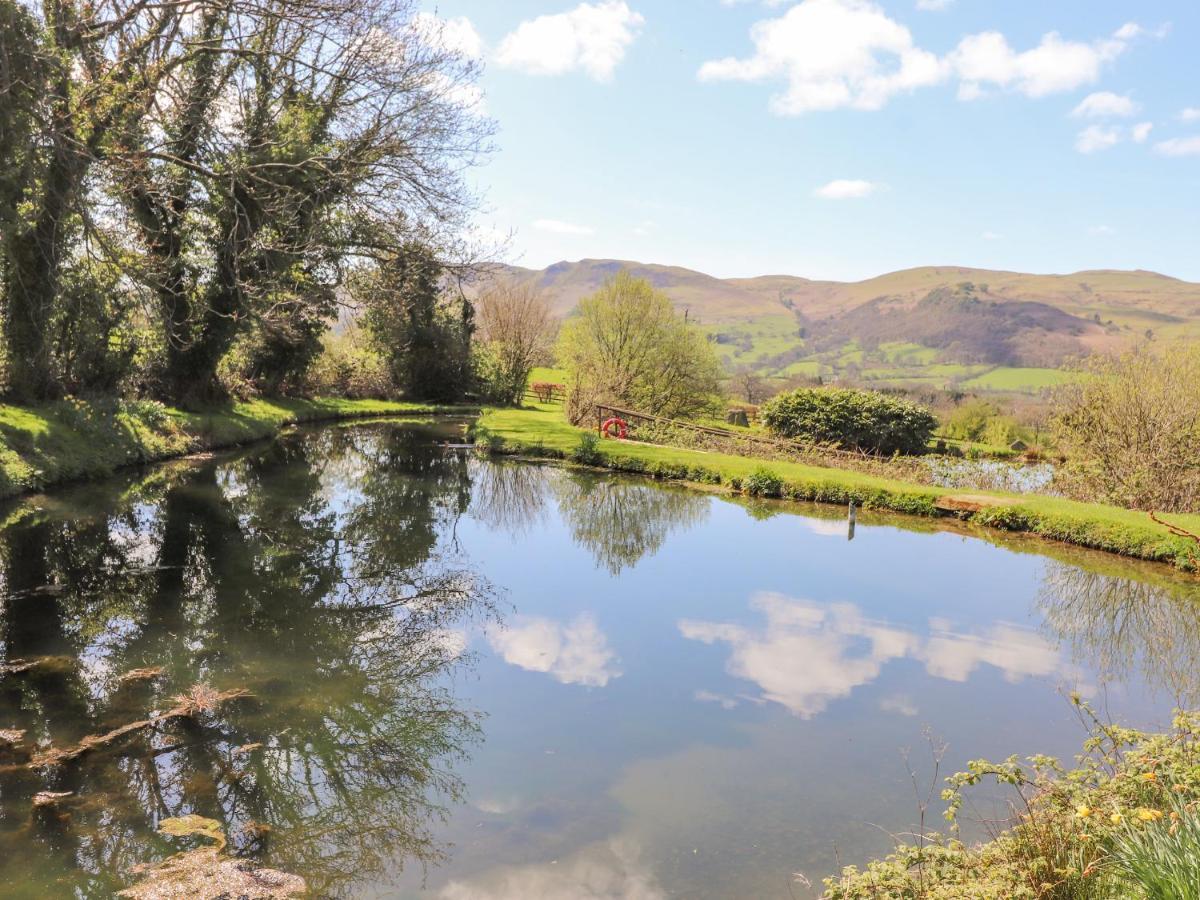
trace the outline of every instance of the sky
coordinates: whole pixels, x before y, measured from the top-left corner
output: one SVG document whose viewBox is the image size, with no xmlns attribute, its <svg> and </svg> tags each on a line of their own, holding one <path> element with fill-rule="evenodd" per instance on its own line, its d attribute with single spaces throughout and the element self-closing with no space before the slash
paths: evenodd
<svg viewBox="0 0 1200 900">
<path fill-rule="evenodd" d="M 1200 282 L 1200 3 L 1192 0 L 635 0 L 442 0 L 424 5 L 457 47 L 483 62 L 481 107 L 496 123 L 495 151 L 469 176 L 485 200 L 477 225 L 485 236 L 511 235 L 502 255 L 511 263 L 537 268 L 562 260 L 614 258 L 685 266 L 724 278 L 778 273 L 851 281 L 918 265 L 959 265 L 1036 272 L 1142 268 Z"/>
</svg>

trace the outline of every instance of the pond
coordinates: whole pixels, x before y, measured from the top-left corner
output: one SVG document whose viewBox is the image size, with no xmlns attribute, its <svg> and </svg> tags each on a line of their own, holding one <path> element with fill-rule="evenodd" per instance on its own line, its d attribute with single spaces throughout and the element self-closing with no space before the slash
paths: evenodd
<svg viewBox="0 0 1200 900">
<path fill-rule="evenodd" d="M 1020 538 L 982 537 L 951 524 L 861 514 L 851 541 L 842 510 L 734 500 L 651 482 L 472 456 L 441 444 L 459 440 L 461 422 L 339 425 L 298 431 L 271 443 L 58 491 L 4 507 L 0 546 L 0 731 L 25 733 L 0 745 L 0 897 L 107 897 L 134 881 L 133 868 L 192 846 L 156 831 L 162 819 L 193 813 L 219 821 L 232 852 L 305 878 L 315 896 L 466 898 L 812 897 L 820 876 L 883 851 L 918 819 L 911 769 L 923 791 L 935 775 L 932 744 L 944 747 L 941 776 L 980 756 L 1077 752 L 1084 732 L 1065 693 L 1078 689 L 1114 720 L 1147 728 L 1167 724 L 1172 706 L 1197 702 L 1198 583 L 1161 569 Z M 146 722 L 186 701 L 192 714 Z M 66 795 L 35 804 L 42 791 Z"/>
</svg>

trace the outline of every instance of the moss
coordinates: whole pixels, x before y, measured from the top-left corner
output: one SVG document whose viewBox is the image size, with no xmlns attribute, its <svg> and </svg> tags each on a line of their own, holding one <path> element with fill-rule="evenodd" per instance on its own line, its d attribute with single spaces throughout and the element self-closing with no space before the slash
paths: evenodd
<svg viewBox="0 0 1200 900">
<path fill-rule="evenodd" d="M 1004 532 L 1028 534 L 1144 560 L 1165 562 L 1189 571 L 1198 569 L 1199 546 L 1152 521 L 1146 513 L 1052 497 L 982 492 L 1006 500 L 1005 504 L 961 515 L 971 523 Z M 941 515 L 935 503 L 947 493 L 944 489 L 874 476 L 858 472 L 787 462 L 771 462 L 771 474 L 779 479 L 778 494 L 786 499 L 846 505 L 853 499 L 861 508 L 928 517 Z M 596 442 L 597 466 L 620 471 L 649 474 L 657 478 L 721 485 L 735 491 L 749 490 L 755 471 L 763 466 L 760 460 L 682 448 L 606 440 Z M 487 409 L 479 422 L 489 433 L 503 438 L 506 452 L 566 459 L 578 445 L 585 430 L 573 427 L 562 419 L 560 406 L 537 404 L 519 409 Z M 1170 521 L 1192 532 L 1200 532 L 1200 515 L 1176 515 Z"/>
<path fill-rule="evenodd" d="M 29 408 L 0 404 L 0 497 L 11 496 L 70 480 L 104 476 L 121 467 L 171 458 L 197 451 L 245 443 L 273 436 L 285 427 L 302 422 L 345 418 L 434 413 L 448 410 L 421 404 L 366 400 L 319 399 L 253 400 L 197 412 L 187 412 L 150 401 L 90 400 L 68 399 L 45 407 Z"/>
</svg>

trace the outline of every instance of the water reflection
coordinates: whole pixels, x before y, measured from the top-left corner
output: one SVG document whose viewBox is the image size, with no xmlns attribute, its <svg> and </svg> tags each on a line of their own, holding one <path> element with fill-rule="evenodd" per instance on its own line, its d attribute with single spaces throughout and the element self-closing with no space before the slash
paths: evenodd
<svg viewBox="0 0 1200 900">
<path fill-rule="evenodd" d="M 615 576 L 628 567 L 636 566 L 643 558 L 657 553 L 671 533 L 701 525 L 709 512 L 709 498 L 684 490 L 572 473 L 551 480 L 560 516 L 568 526 L 575 541 L 593 553 L 599 566 Z"/>
<path fill-rule="evenodd" d="M 929 676 L 962 683 L 982 664 L 997 668 L 1009 682 L 1028 677 L 1054 677 L 1074 682 L 1079 678 L 1076 669 L 1064 660 L 1055 646 L 1032 630 L 1001 622 L 975 632 L 955 631 L 947 620 L 931 619 L 927 634 L 867 617 L 855 603 L 822 604 L 764 592 L 751 599 L 750 608 L 765 618 L 764 626 L 756 628 L 737 623 L 682 619 L 677 626 L 682 637 L 708 644 L 728 644 L 730 652 L 725 668 L 731 676 L 756 683 L 761 693 L 750 700 L 777 703 L 801 718 L 810 718 L 824 711 L 830 702 L 876 680 L 887 662 L 908 658 L 922 662 Z M 695 699 L 716 702 L 728 709 L 737 705 L 737 699 L 703 690 Z M 895 702 L 892 711 L 903 711 L 904 704 Z"/>
<path fill-rule="evenodd" d="M 446 522 L 463 511 L 471 489 L 467 464 L 412 434 L 333 429 L 311 438 L 293 438 L 233 460 L 167 468 L 141 484 L 84 488 L 56 500 L 27 505 L 0 537 L 6 591 L 0 625 L 0 727 L 25 730 L 24 748 L 0 768 L 0 893 L 7 897 L 110 896 L 127 882 L 132 866 L 175 850 L 153 831 L 159 819 L 193 812 L 220 821 L 234 852 L 304 876 L 317 895 L 341 895 L 363 878 L 441 857 L 432 826 L 462 791 L 452 767 L 479 734 L 474 715 L 460 708 L 441 676 L 464 663 L 461 626 L 491 609 L 491 588 L 443 545 Z M 171 698 L 196 685 L 251 690 L 252 698 L 138 731 L 63 765 L 34 769 L 25 764 L 29 748 L 65 747 L 174 705 Z M 34 808 L 33 795 L 44 790 L 71 792 L 51 809 Z"/>
<path fill-rule="evenodd" d="M 593 687 L 603 687 L 613 678 L 620 676 L 615 654 L 592 614 L 583 613 L 564 625 L 543 617 L 523 617 L 508 625 L 495 625 L 487 632 L 490 645 L 508 663 L 530 671 L 547 673 L 563 684 L 577 684 Z"/>
<path fill-rule="evenodd" d="M 937 532 L 938 524 L 864 514 L 851 545 L 845 509 L 827 509 L 825 520 L 764 500 L 742 506 L 656 484 L 443 452 L 421 429 L 361 425 L 310 431 L 239 455 L 157 469 L 148 476 L 83 487 L 10 507 L 0 544 L 0 728 L 28 732 L 14 751 L 0 735 L 0 896 L 112 896 L 132 867 L 181 849 L 154 832 L 161 818 L 194 812 L 220 821 L 236 854 L 305 877 L 317 896 L 419 896 L 425 866 L 433 862 L 425 897 L 547 897 L 782 896 L 792 870 L 817 876 L 848 863 L 887 847 L 867 821 L 902 830 L 913 813 L 894 747 L 912 744 L 927 723 L 966 758 L 1077 747 L 1053 687 L 1115 678 L 1129 684 L 1136 708 L 1144 679 L 1185 697 L 1200 694 L 1191 661 L 1200 649 L 1195 582 L 1103 557 L 1058 563 Z M 197 715 L 138 729 L 65 765 L 31 770 L 30 751 L 64 747 L 169 708 L 194 685 L 253 692 Z M 506 589 L 501 623 L 485 570 Z M 45 789 L 71 794 L 36 809 L 33 798 Z"/>
<path fill-rule="evenodd" d="M 1170 579 L 1157 572 L 1146 572 L 1143 581 L 1049 560 L 1037 601 L 1048 632 L 1067 643 L 1076 658 L 1096 669 L 1107 681 L 1138 677 L 1175 697 L 1180 705 L 1192 707 L 1200 703 L 1200 668 L 1195 664 L 1200 657 L 1200 584 Z"/>
</svg>

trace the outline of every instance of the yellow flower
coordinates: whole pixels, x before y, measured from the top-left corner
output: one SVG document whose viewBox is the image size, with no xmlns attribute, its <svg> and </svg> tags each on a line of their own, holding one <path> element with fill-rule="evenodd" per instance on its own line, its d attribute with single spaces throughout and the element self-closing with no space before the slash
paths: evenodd
<svg viewBox="0 0 1200 900">
<path fill-rule="evenodd" d="M 1164 814 L 1158 809 L 1140 808 L 1136 811 L 1137 816 L 1141 821 L 1148 822 L 1160 820 Z"/>
<path fill-rule="evenodd" d="M 1153 772 L 1144 773 L 1140 776 L 1143 781 L 1152 782 L 1156 781 L 1156 774 Z"/>
<path fill-rule="evenodd" d="M 1117 825 L 1121 824 L 1122 820 L 1122 815 L 1118 812 L 1113 812 L 1110 817 L 1110 821 L 1113 825 Z"/>
<path fill-rule="evenodd" d="M 1084 819 L 1090 817 L 1093 811 L 1089 806 L 1085 805 L 1078 806 L 1076 811 L 1077 817 Z"/>
</svg>

